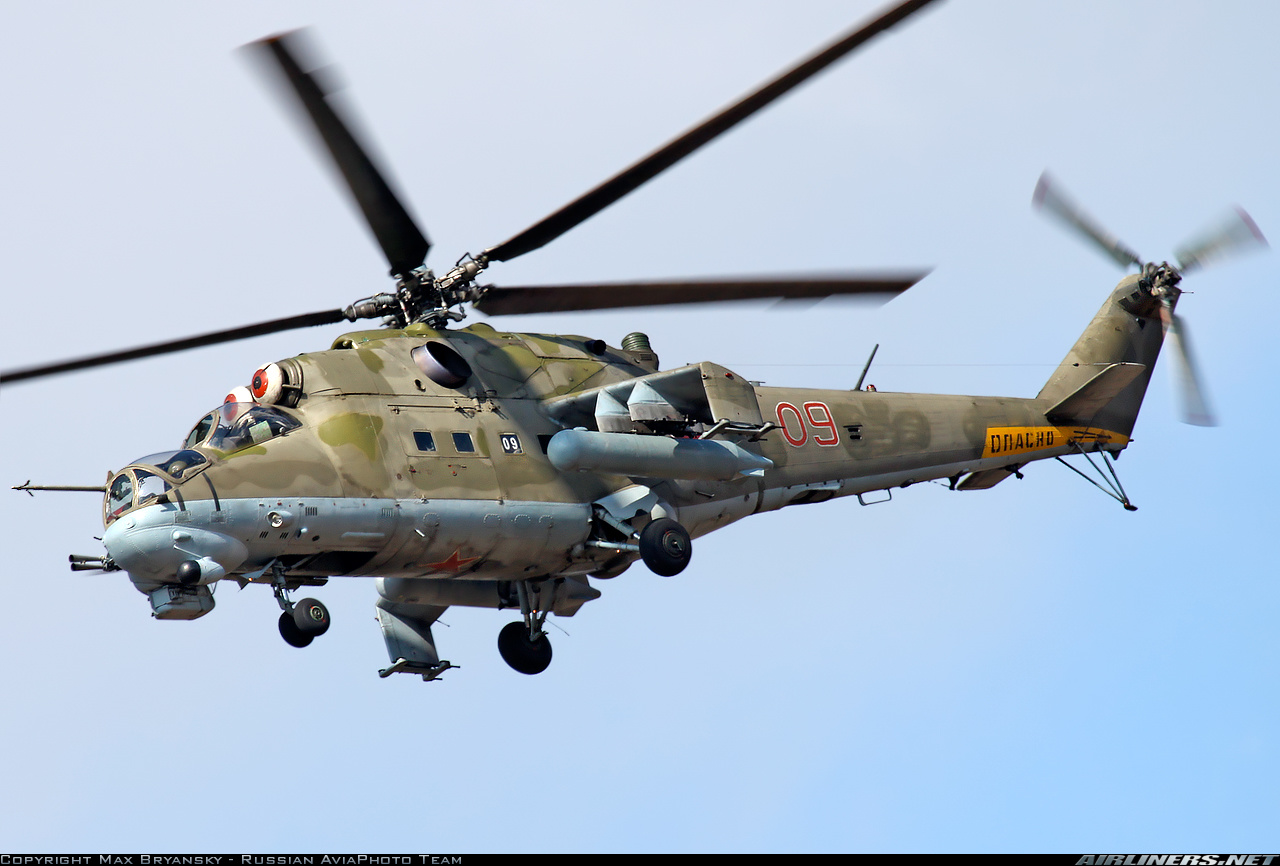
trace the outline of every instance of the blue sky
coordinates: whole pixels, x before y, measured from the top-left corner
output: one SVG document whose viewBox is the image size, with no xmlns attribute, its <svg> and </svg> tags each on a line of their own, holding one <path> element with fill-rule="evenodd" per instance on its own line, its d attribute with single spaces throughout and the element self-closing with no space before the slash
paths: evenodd
<svg viewBox="0 0 1280 866">
<path fill-rule="evenodd" d="M 557 657 L 546 674 L 526 678 L 503 665 L 494 646 L 503 613 L 451 609 L 436 634 L 444 656 L 462 666 L 437 684 L 375 676 L 385 659 L 368 580 L 334 581 L 320 593 L 335 617 L 330 633 L 302 652 L 279 640 L 274 602 L 262 588 L 221 587 L 215 612 L 196 623 L 158 623 L 123 576 L 68 573 L 65 554 L 97 551 L 99 502 L 90 494 L 0 495 L 7 560 L 0 617 L 0 842 L 6 850 L 507 851 L 1274 851 L 1280 759 L 1274 458 L 1269 435 L 1280 422 L 1273 371 L 1273 252 L 1223 264 L 1188 278 L 1182 305 L 1222 427 L 1179 425 L 1169 370 L 1159 368 L 1120 473 L 1139 510 L 1130 514 L 1055 463 L 981 494 L 919 484 L 880 506 L 843 501 L 756 517 L 698 541 L 690 569 L 670 579 L 634 567 L 552 635 Z M 435 267 L 505 239 L 874 11 L 875 2 L 551 3 L 401 3 L 36 4 L 10 10 L 0 42 L 6 89 L 5 295 L 8 325 L 0 366 L 9 367 L 342 305 L 386 288 L 382 260 L 320 161 L 235 46 L 279 30 L 310 24 L 432 242 Z M 502 319 L 502 327 L 619 339 L 644 329 L 667 366 L 708 359 L 770 384 L 851 388 L 872 345 L 882 344 L 869 379 L 882 390 L 1033 396 L 1121 275 L 1108 261 L 1030 211 L 1031 190 L 1046 166 L 1107 228 L 1156 261 L 1238 202 L 1273 240 L 1280 236 L 1275 9 L 1249 2 L 947 2 L 893 32 L 551 246 L 489 272 L 505 284 L 933 265 L 922 284 L 882 308 L 826 302 L 806 311 L 757 306 Z M 263 362 L 328 345 L 341 328 L 284 334 L 4 390 L 3 482 L 94 483 L 137 456 L 174 446 L 199 416 Z"/>
</svg>

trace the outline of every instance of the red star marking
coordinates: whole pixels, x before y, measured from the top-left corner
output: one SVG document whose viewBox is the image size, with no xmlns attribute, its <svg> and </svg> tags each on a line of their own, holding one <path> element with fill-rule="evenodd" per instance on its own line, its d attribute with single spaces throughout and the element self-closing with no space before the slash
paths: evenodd
<svg viewBox="0 0 1280 866">
<path fill-rule="evenodd" d="M 478 560 L 479 557 L 462 558 L 460 555 L 460 548 L 454 551 L 447 559 L 441 562 L 428 564 L 427 567 L 433 571 L 459 572 L 467 565 Z"/>
</svg>

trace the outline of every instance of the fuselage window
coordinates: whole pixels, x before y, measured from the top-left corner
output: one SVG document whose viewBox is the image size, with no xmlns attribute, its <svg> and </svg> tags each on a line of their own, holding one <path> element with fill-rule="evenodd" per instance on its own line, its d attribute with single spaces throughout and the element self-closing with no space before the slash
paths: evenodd
<svg viewBox="0 0 1280 866">
<path fill-rule="evenodd" d="M 422 431 L 414 431 L 413 436 L 417 449 L 421 452 L 433 452 L 437 451 L 432 432 Z"/>
<path fill-rule="evenodd" d="M 458 453 L 473 453 L 475 450 L 471 434 L 464 432 L 453 432 L 452 436 L 455 449 Z"/>
</svg>

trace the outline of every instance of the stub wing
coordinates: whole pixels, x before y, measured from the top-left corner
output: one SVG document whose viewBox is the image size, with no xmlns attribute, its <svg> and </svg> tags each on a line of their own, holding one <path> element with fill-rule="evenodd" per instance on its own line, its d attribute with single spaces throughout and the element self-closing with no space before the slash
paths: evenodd
<svg viewBox="0 0 1280 866">
<path fill-rule="evenodd" d="M 763 422 L 755 391 L 749 382 L 726 368 L 709 362 L 703 362 L 582 391 L 544 401 L 547 413 L 567 427 L 581 427 L 602 432 L 632 432 L 634 423 L 670 420 L 716 424 L 723 421 L 735 425 L 759 427 Z"/>
</svg>

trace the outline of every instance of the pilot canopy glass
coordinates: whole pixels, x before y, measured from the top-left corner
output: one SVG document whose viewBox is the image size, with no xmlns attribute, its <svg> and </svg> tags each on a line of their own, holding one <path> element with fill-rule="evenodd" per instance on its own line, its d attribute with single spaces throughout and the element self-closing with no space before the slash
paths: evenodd
<svg viewBox="0 0 1280 866">
<path fill-rule="evenodd" d="M 184 443 L 184 448 L 202 447 L 226 453 L 233 452 L 262 443 L 302 426 L 299 421 L 279 408 L 251 403 L 226 403 L 201 419 L 188 435 Z"/>
</svg>

